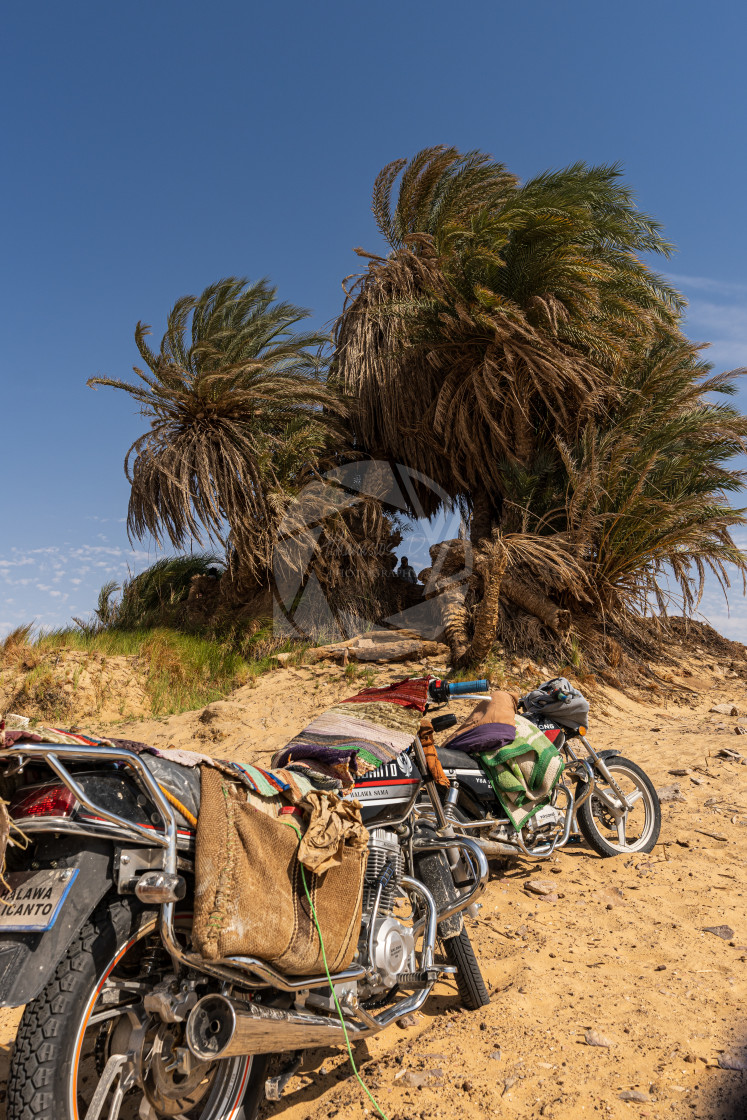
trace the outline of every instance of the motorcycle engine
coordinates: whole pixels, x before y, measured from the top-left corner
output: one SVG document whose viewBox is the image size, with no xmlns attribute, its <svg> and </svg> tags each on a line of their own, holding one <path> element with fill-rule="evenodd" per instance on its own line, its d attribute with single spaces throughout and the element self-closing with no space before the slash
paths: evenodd
<svg viewBox="0 0 747 1120">
<path fill-rule="evenodd" d="M 367 863 L 364 881 L 362 925 L 358 956 L 360 960 L 367 961 L 371 920 L 377 895 L 381 886 L 379 903 L 373 923 L 372 958 L 370 962 L 381 979 L 375 986 L 366 986 L 366 997 L 379 994 L 396 986 L 398 973 L 415 971 L 415 941 L 411 928 L 395 917 L 393 913 L 398 895 L 398 889 L 404 870 L 404 862 L 399 839 L 395 833 L 384 829 L 375 829 L 370 832 Z"/>
<path fill-rule="evenodd" d="M 525 834 L 533 840 L 544 839 L 552 839 L 553 834 L 563 825 L 564 813 L 551 805 L 545 805 L 531 818 L 527 822 L 524 828 Z M 494 825 L 488 833 L 488 838 L 493 841 L 509 844 L 515 838 L 515 829 L 507 822 Z"/>
</svg>

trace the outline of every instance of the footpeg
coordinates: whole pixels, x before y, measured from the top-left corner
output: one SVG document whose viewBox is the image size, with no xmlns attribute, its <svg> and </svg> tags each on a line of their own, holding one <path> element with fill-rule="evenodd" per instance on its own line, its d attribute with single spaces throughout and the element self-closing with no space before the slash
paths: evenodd
<svg viewBox="0 0 747 1120">
<path fill-rule="evenodd" d="M 453 966 L 433 966 L 433 967 L 415 972 L 399 973 L 397 976 L 397 986 L 407 989 L 423 989 L 432 986 L 439 978 L 443 973 L 454 973 L 458 970 Z"/>
</svg>

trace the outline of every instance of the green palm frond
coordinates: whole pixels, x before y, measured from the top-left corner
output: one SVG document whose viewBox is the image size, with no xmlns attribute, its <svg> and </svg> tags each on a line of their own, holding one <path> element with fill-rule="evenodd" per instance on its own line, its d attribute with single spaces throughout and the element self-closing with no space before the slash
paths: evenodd
<svg viewBox="0 0 747 1120">
<path fill-rule="evenodd" d="M 732 527 L 747 524 L 747 510 L 733 507 L 727 497 L 744 490 L 745 472 L 729 464 L 735 455 L 747 451 L 747 420 L 735 407 L 709 399 L 715 391 L 730 397 L 742 370 L 712 377 L 694 345 L 664 341 L 644 352 L 626 371 L 624 391 L 615 410 L 603 422 L 588 426 L 574 450 L 562 448 L 568 482 L 566 496 L 566 529 L 585 542 L 587 564 L 606 610 L 620 622 L 627 614 L 646 613 L 654 602 L 664 606 L 661 588 L 668 580 L 677 588 L 680 604 L 687 612 L 695 608 L 702 594 L 706 573 L 710 570 L 725 588 L 729 586 L 728 565 L 747 576 L 747 556 L 736 545 L 731 534 Z"/>
</svg>

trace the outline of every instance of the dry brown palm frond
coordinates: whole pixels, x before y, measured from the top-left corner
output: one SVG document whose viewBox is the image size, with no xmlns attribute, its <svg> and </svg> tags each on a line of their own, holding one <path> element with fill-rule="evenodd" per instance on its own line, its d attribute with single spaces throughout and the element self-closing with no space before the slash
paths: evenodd
<svg viewBox="0 0 747 1120">
<path fill-rule="evenodd" d="M 354 403 L 352 422 L 359 442 L 371 452 L 415 468 L 475 508 L 483 492 L 495 518 L 504 497 L 502 461 L 527 462 L 551 429 L 574 443 L 588 418 L 599 415 L 616 400 L 616 367 L 654 333 L 677 336 L 682 299 L 640 260 L 640 252 L 669 251 L 655 223 L 637 210 L 616 169 L 578 166 L 540 176 L 524 186 L 484 155 L 437 147 L 383 169 L 374 189 L 374 211 L 380 228 L 393 250 L 388 258 L 374 257 L 348 296 L 336 328 L 335 376 Z"/>
<path fill-rule="evenodd" d="M 307 472 L 302 488 L 287 502 L 278 528 L 274 554 L 273 577 L 275 600 L 293 628 L 309 637 L 316 637 L 334 618 L 337 630 L 347 632 L 352 627 L 372 622 L 387 614 L 383 584 L 396 563 L 394 550 L 401 540 L 397 517 L 386 510 L 384 501 L 388 484 L 383 464 L 342 456 L 333 469 Z"/>
<path fill-rule="evenodd" d="M 428 252 L 402 249 L 387 262 L 371 262 L 337 325 L 337 365 L 354 408 L 352 422 L 369 451 L 400 461 L 425 474 L 454 497 L 484 488 L 491 493 L 501 492 L 497 462 L 504 457 L 523 457 L 534 442 L 533 400 L 538 400 L 569 431 L 576 432 L 589 412 L 597 407 L 605 392 L 605 379 L 588 361 L 540 334 L 515 306 L 504 303 L 498 311 L 470 308 L 442 272 L 431 245 Z"/>
<path fill-rule="evenodd" d="M 337 393 L 322 379 L 323 363 L 313 349 L 325 341 L 319 336 L 300 333 L 295 327 L 309 312 L 276 300 L 276 291 L 265 280 L 252 285 L 232 277 L 206 289 L 200 297 L 185 297 L 173 307 L 158 353 L 147 344 L 148 327 L 138 323 L 135 339 L 149 372 L 136 368 L 139 385 L 111 378 L 91 378 L 90 386 L 105 385 L 127 391 L 150 421 L 150 429 L 133 443 L 124 463 L 132 486 L 128 514 L 128 530 L 134 537 L 165 536 L 179 549 L 191 540 L 215 539 L 226 545 L 233 574 L 250 585 L 268 579 L 276 529 L 288 494 L 292 494 L 306 465 L 317 461 L 342 434 L 340 420 L 346 410 Z"/>
</svg>

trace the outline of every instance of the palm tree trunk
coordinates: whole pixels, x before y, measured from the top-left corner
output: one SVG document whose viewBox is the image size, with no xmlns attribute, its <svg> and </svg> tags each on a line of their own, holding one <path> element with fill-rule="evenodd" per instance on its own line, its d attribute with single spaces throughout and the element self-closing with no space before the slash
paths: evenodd
<svg viewBox="0 0 747 1120">
<path fill-rule="evenodd" d="M 466 660 L 470 645 L 468 630 L 469 611 L 466 605 L 466 598 L 467 588 L 465 584 L 454 585 L 441 593 L 440 600 L 446 641 L 449 646 L 452 665 L 457 665 L 462 663 Z"/>
<path fill-rule="evenodd" d="M 499 553 L 492 548 L 482 567 L 484 590 L 483 596 L 475 611 L 473 639 L 468 652 L 469 662 L 480 662 L 486 658 L 496 640 L 496 630 L 499 616 L 501 588 L 507 563 L 505 552 Z"/>
<path fill-rule="evenodd" d="M 501 508 L 502 502 L 500 498 L 496 500 L 484 490 L 478 490 L 474 498 L 470 528 L 470 539 L 474 548 L 483 540 L 490 537 L 493 529 L 500 525 L 502 509 Z"/>
</svg>

